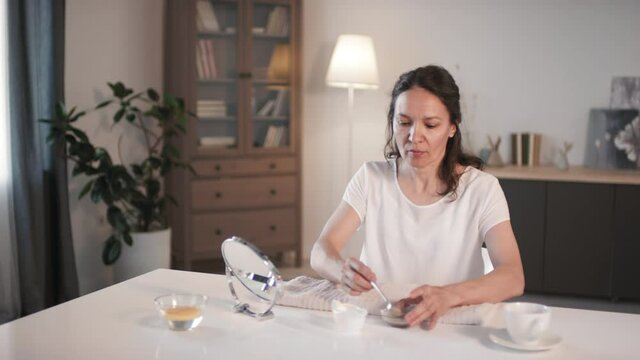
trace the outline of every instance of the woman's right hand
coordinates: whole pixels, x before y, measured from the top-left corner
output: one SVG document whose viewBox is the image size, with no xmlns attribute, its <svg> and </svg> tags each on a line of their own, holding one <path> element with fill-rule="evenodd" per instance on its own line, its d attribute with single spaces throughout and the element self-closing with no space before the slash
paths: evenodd
<svg viewBox="0 0 640 360">
<path fill-rule="evenodd" d="M 370 282 L 376 280 L 376 275 L 370 268 L 358 259 L 352 257 L 344 261 L 341 271 L 341 277 L 340 281 L 342 285 L 349 289 L 351 295 L 359 295 L 364 292 L 368 291 L 372 289 Z"/>
</svg>

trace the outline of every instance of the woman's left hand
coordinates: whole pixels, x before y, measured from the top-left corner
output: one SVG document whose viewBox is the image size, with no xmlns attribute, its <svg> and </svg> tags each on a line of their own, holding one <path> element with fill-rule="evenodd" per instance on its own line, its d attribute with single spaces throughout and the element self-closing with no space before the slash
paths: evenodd
<svg viewBox="0 0 640 360">
<path fill-rule="evenodd" d="M 423 320 L 429 320 L 428 330 L 431 330 L 436 326 L 438 319 L 442 316 L 451 308 L 455 306 L 459 303 L 459 296 L 449 289 L 445 287 L 437 286 L 423 285 L 413 290 L 410 294 L 407 300 L 412 303 L 418 303 L 409 313 L 405 315 L 405 320 L 412 326 L 420 324 Z"/>
</svg>

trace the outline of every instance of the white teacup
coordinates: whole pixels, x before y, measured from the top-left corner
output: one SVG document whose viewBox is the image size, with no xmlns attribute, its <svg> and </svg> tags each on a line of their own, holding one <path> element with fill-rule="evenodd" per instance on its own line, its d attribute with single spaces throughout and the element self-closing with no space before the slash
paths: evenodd
<svg viewBox="0 0 640 360">
<path fill-rule="evenodd" d="M 537 343 L 546 332 L 549 326 L 551 317 L 551 309 L 545 305 L 533 303 L 516 302 L 504 304 L 504 313 L 507 330 L 511 338 L 517 343 L 525 345 L 532 345 Z"/>
</svg>

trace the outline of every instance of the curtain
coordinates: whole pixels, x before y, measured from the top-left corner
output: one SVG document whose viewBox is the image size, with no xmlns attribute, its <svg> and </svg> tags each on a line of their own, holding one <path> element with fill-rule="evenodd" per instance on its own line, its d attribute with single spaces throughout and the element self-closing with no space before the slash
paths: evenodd
<svg viewBox="0 0 640 360">
<path fill-rule="evenodd" d="M 8 97 L 8 72 L 6 59 L 7 49 L 7 29 L 6 25 L 7 14 L 6 1 L 2 0 L 0 4 L 0 21 L 3 25 L 0 29 L 0 146 L 0 324 L 15 318 L 19 315 L 18 276 L 17 270 L 15 240 L 12 229 L 13 219 L 11 200 L 11 182 L 9 149 Z"/>
<path fill-rule="evenodd" d="M 19 315 L 27 315 L 78 296 L 78 284 L 69 217 L 66 161 L 62 157 L 63 144 L 50 145 L 45 142 L 49 128 L 38 119 L 52 118 L 55 102 L 63 100 L 64 64 L 64 0 L 8 0 L 8 61 L 10 147 L 15 245 L 19 291 Z"/>
</svg>

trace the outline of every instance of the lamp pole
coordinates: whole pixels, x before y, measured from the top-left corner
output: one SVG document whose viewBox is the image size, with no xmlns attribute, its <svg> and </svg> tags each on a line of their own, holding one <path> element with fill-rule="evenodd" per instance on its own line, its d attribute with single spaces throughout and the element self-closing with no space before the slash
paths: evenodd
<svg viewBox="0 0 640 360">
<path fill-rule="evenodd" d="M 353 123 L 354 93 L 354 87 L 349 85 L 348 90 L 348 130 L 347 137 L 348 135 L 347 148 L 347 184 L 348 184 L 352 175 L 351 172 L 352 172 L 353 144 L 352 146 L 353 138 Z"/>
</svg>

